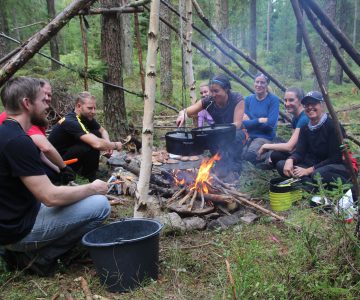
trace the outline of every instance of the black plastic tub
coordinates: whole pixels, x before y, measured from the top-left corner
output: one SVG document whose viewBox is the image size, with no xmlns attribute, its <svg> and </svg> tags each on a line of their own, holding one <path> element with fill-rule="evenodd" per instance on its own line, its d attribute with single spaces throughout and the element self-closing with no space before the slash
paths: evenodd
<svg viewBox="0 0 360 300">
<path fill-rule="evenodd" d="M 195 144 L 194 141 L 193 136 L 191 132 L 183 131 L 172 131 L 174 132 L 170 132 L 166 133 L 165 137 L 166 141 L 166 149 L 168 153 L 185 156 L 198 155 L 202 154 L 204 150 L 201 144 Z"/>
<path fill-rule="evenodd" d="M 110 292 L 123 292 L 132 290 L 144 283 L 144 280 L 151 279 L 157 280 L 158 276 L 159 246 L 159 234 L 163 226 L 160 222 L 152 219 L 125 219 L 102 226 L 91 231 L 84 235 L 82 242 L 88 249 L 97 271 L 101 283 L 106 285 Z"/>
</svg>

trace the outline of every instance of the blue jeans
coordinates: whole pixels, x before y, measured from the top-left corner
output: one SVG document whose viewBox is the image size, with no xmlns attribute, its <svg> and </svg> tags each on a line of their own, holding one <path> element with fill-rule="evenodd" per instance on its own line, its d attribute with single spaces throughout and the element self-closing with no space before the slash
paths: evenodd
<svg viewBox="0 0 360 300">
<path fill-rule="evenodd" d="M 24 238 L 16 243 L 4 246 L 7 250 L 19 252 L 25 252 L 32 257 L 37 257 L 36 260 L 37 263 L 46 265 L 54 262 L 56 258 L 73 248 L 82 237 L 86 233 L 102 224 L 110 213 L 111 209 L 108 201 L 106 197 L 102 195 L 93 195 L 71 205 L 59 207 L 47 207 L 42 204 L 31 232 Z"/>
</svg>

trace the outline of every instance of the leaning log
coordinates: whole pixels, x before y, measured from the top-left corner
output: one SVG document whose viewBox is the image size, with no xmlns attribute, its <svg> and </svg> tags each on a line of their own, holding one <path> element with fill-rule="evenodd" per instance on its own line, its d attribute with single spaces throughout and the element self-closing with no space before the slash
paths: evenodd
<svg viewBox="0 0 360 300">
<path fill-rule="evenodd" d="M 322 29 L 317 22 L 317 21 L 314 15 L 309 8 L 310 7 L 305 6 L 303 7 L 307 15 L 308 19 L 324 41 L 328 46 L 332 53 L 334 57 L 340 65 L 344 71 L 357 87 L 360 89 L 360 81 L 357 77 L 351 70 L 349 66 L 346 63 L 335 44 L 333 42 L 329 37 Z"/>
<path fill-rule="evenodd" d="M 301 0 L 301 3 L 303 7 L 308 6 L 306 7 L 310 7 L 312 11 L 316 14 L 321 21 L 322 23 L 337 40 L 340 44 L 341 46 L 358 65 L 360 65 L 360 54 L 354 47 L 351 42 L 342 32 L 334 22 L 327 16 L 316 2 L 312 0 Z"/>
<path fill-rule="evenodd" d="M 101 8 L 86 10 L 88 11 L 82 10 L 80 12 L 79 10 L 78 15 L 92 15 L 107 14 L 126 13 L 139 13 L 144 11 L 144 8 L 142 7 L 115 7 L 113 8 Z"/>
<path fill-rule="evenodd" d="M 77 14 L 79 10 L 84 9 L 95 2 L 95 0 L 75 0 L 59 14 L 47 25 L 24 43 L 23 43 L 21 47 L 22 49 L 16 54 L 4 65 L 0 71 L 0 87 L 20 68 L 26 64 L 37 52 L 39 50 L 63 27 Z"/>
</svg>

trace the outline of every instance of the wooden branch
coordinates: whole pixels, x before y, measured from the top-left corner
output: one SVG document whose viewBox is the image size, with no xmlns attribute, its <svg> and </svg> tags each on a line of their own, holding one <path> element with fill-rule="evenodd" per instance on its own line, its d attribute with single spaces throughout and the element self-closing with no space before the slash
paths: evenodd
<svg viewBox="0 0 360 300">
<path fill-rule="evenodd" d="M 356 145 L 360 146 L 360 142 L 356 139 L 348 134 L 346 136 L 347 140 L 348 139 L 355 143 Z"/>
<path fill-rule="evenodd" d="M 86 299 L 87 300 L 93 300 L 93 298 L 87 282 L 83 277 L 80 277 L 80 280 L 81 286 L 84 292 Z"/>
<path fill-rule="evenodd" d="M 303 6 L 309 20 L 313 26 L 319 34 L 323 40 L 328 46 L 332 53 L 334 57 L 343 69 L 344 71 L 357 87 L 360 89 L 360 81 L 355 74 L 354 74 L 346 63 L 344 59 L 336 46 L 326 33 L 323 30 L 319 25 L 316 20 L 314 15 L 311 11 L 307 5 Z"/>
<path fill-rule="evenodd" d="M 91 15 L 106 14 L 125 13 L 140 13 L 144 11 L 144 8 L 142 7 L 115 7 L 111 8 L 101 8 L 86 10 L 88 11 L 83 10 L 79 11 L 78 15 Z"/>
<path fill-rule="evenodd" d="M 337 110 L 336 113 L 342 112 L 351 111 L 355 110 L 360 109 L 360 105 L 351 105 L 353 106 L 349 106 L 349 107 Z"/>
<path fill-rule="evenodd" d="M 30 24 L 14 28 L 10 29 L 10 31 L 14 31 L 16 30 L 25 28 L 30 27 L 36 25 L 43 24 L 41 25 L 45 25 L 48 23 L 44 21 L 39 21 L 31 24 Z"/>
<path fill-rule="evenodd" d="M 96 0 L 75 0 L 70 3 L 70 5 L 64 9 L 64 11 L 59 14 L 46 26 L 37 33 L 31 37 L 28 41 L 22 44 L 22 49 L 16 54 L 1 68 L 0 73 L 0 87 L 20 68 L 26 64 L 35 54 L 38 51 L 63 27 L 76 15 L 78 11 L 82 9 L 86 6 L 93 4 Z"/>
<path fill-rule="evenodd" d="M 87 40 L 86 31 L 84 27 L 84 16 L 79 16 L 80 21 L 80 25 L 82 40 L 82 44 L 84 52 L 84 69 L 83 73 L 84 77 L 83 76 L 84 82 L 84 90 L 87 91 L 88 91 L 88 53 Z"/>
<path fill-rule="evenodd" d="M 230 265 L 227 259 L 225 259 L 226 267 L 229 278 L 230 283 L 232 288 L 233 294 L 233 299 L 235 300 L 237 299 L 236 295 L 236 291 L 235 284 L 231 271 Z"/>
<path fill-rule="evenodd" d="M 204 200 L 210 201 L 217 204 L 229 204 L 234 202 L 234 198 L 233 197 L 228 195 L 212 194 L 205 194 L 203 192 L 201 196 L 201 194 L 197 196 L 199 200 L 205 199 Z"/>
<path fill-rule="evenodd" d="M 328 111 L 331 116 L 334 123 L 335 133 L 341 146 L 344 142 L 342 132 L 340 126 L 340 124 L 327 92 L 325 88 L 325 84 L 318 64 L 311 46 L 306 27 L 305 26 L 302 14 L 301 13 L 298 0 L 290 0 L 298 23 L 302 30 L 303 37 L 304 43 L 308 53 L 312 66 L 320 88 L 326 104 Z M 359 196 L 359 188 L 357 180 L 357 176 L 352 165 L 349 155 L 348 151 L 345 146 L 345 148 L 343 152 L 345 157 L 345 162 L 347 167 L 350 172 L 353 185 L 357 196 Z M 354 199 L 355 202 L 358 199 Z"/>
<path fill-rule="evenodd" d="M 196 189 L 195 190 L 192 196 L 188 209 L 190 211 L 192 210 L 194 202 L 196 198 L 198 193 Z"/>
<path fill-rule="evenodd" d="M 318 16 L 322 23 L 337 40 L 341 46 L 358 65 L 360 65 L 360 54 L 352 44 L 350 40 L 346 37 L 334 22 L 327 16 L 316 2 L 312 0 L 301 0 L 302 6 L 305 7 L 305 6 L 310 7 L 313 12 Z"/>
</svg>

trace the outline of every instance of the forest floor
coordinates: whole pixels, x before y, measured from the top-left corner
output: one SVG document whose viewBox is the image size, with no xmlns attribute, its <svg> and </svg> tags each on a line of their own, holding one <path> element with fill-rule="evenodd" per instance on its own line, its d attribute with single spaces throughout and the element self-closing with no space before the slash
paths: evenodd
<svg viewBox="0 0 360 300">
<path fill-rule="evenodd" d="M 65 299 L 70 293 L 73 299 L 86 299 L 84 292 L 77 278 L 83 277 L 87 282 L 94 299 L 234 299 L 234 292 L 237 298 L 254 299 L 355 299 L 360 297 L 360 261 L 359 242 L 354 239 L 355 222 L 347 225 L 341 222 L 332 214 L 310 208 L 308 204 L 309 194 L 283 215 L 287 218 L 285 223 L 276 222 L 266 216 L 261 217 L 257 222 L 250 225 L 237 225 L 226 230 L 209 230 L 184 233 L 176 232 L 163 232 L 160 239 L 160 252 L 159 279 L 155 281 L 148 281 L 135 291 L 120 294 L 107 292 L 105 287 L 101 285 L 92 262 L 87 257 L 76 259 L 68 266 L 60 263 L 58 270 L 54 277 L 43 278 L 18 272 L 6 272 L 3 265 L 0 275 L 0 299 Z M 244 191 L 252 191 L 254 195 L 263 194 L 266 201 L 269 178 L 276 176 L 275 171 L 260 171 L 247 165 L 241 176 L 238 189 Z M 119 206 L 114 206 L 109 221 L 114 221 L 133 214 L 133 202 L 127 202 Z M 229 275 L 226 266 L 226 259 L 229 263 L 234 285 L 230 284 Z M 106 298 L 94 297 L 98 295 Z"/>
<path fill-rule="evenodd" d="M 101 285 L 95 271 L 94 265 L 87 258 L 75 259 L 69 266 L 61 262 L 55 277 L 43 278 L 19 272 L 8 272 L 0 260 L 0 299 L 8 300 L 19 299 L 71 299 L 66 297 L 71 294 L 73 299 L 87 299 L 77 278 L 82 277 L 87 281 L 92 295 L 99 295 L 106 298 L 94 297 L 94 299 L 233 299 L 235 293 L 237 299 L 360 299 L 360 242 L 354 238 L 356 222 L 345 224 L 339 220 L 332 214 L 309 206 L 310 195 L 304 195 L 303 199 L 282 215 L 286 217 L 285 223 L 276 222 L 264 215 L 256 222 L 250 225 L 239 224 L 226 230 L 209 230 L 184 233 L 163 231 L 160 238 L 160 252 L 159 279 L 155 281 L 148 281 L 135 291 L 120 294 L 107 292 L 106 287 Z M 268 180 L 278 175 L 273 171 L 260 171 L 246 165 L 239 181 L 238 190 L 249 193 L 254 197 L 260 197 L 268 204 Z M 359 109 L 341 112 L 342 123 L 348 123 L 347 130 L 359 137 Z M 129 201 L 113 208 L 109 222 L 133 215 L 133 202 Z M 338 108 L 343 106 L 339 101 L 346 96 L 353 101 L 345 101 L 348 106 L 359 103 L 350 93 L 346 95 L 341 91 L 334 90 L 332 93 L 338 101 Z M 229 272 L 226 267 L 226 259 L 229 263 L 234 283 L 229 280 Z M 341 196 L 341 192 L 327 196 L 335 200 Z M 358 147 L 352 146 L 358 158 L 359 151 Z M 157 139 L 157 146 L 162 145 Z"/>
</svg>

